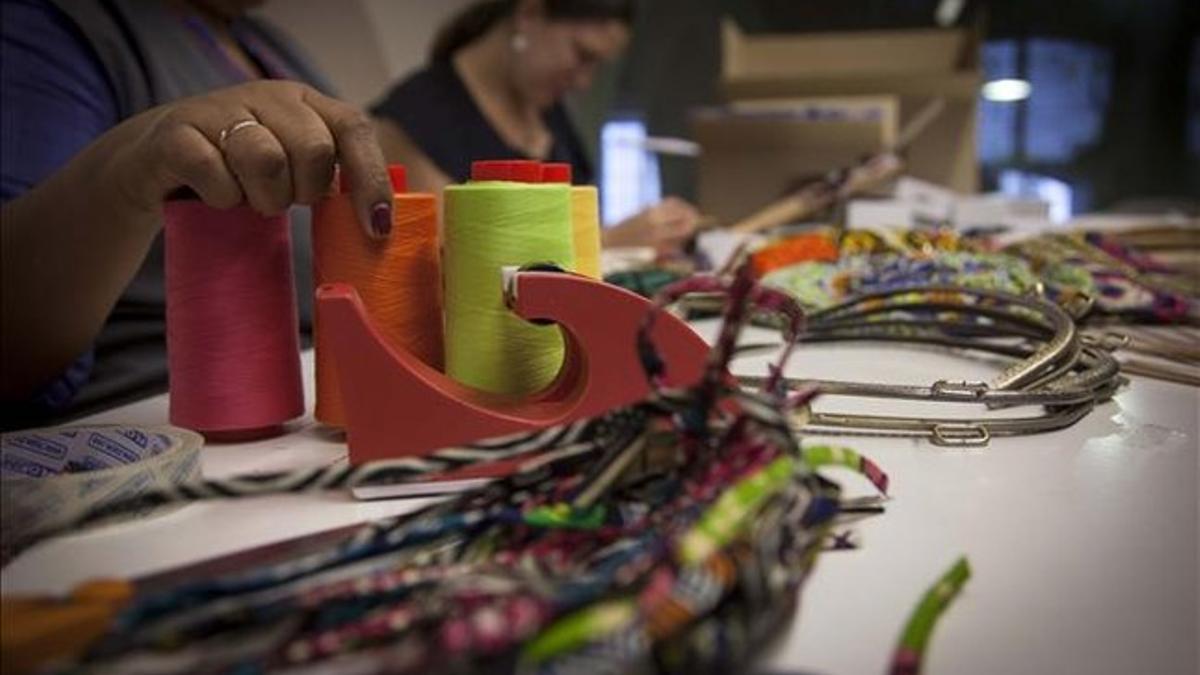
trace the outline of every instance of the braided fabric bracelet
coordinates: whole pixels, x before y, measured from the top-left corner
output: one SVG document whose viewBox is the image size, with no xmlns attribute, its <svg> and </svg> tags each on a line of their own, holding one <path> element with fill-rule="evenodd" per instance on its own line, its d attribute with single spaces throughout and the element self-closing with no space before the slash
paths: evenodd
<svg viewBox="0 0 1200 675">
<path fill-rule="evenodd" d="M 439 671 L 464 672 L 535 672 L 724 671 L 742 665 L 791 612 L 841 510 L 840 488 L 817 473 L 819 467 L 842 466 L 862 473 L 882 492 L 889 482 L 878 466 L 846 448 L 801 447 L 791 429 L 790 405 L 806 405 L 818 391 L 788 391 L 782 376 L 785 353 L 760 392 L 743 391 L 725 373 L 739 331 L 754 309 L 780 312 L 793 339 L 803 330 L 803 312 L 783 294 L 756 286 L 745 271 L 733 279 L 689 279 L 666 289 L 658 306 L 695 290 L 729 294 L 725 324 L 703 380 L 690 390 L 658 390 L 644 402 L 593 419 L 531 435 L 438 452 L 428 458 L 199 483 L 141 498 L 154 503 L 313 490 L 418 478 L 425 473 L 505 457 L 525 459 L 514 474 L 407 516 L 371 523 L 324 550 L 140 595 L 121 613 L 115 626 L 75 667 L 96 672 L 306 672 L 351 673 Z M 644 322 L 637 348 L 652 385 L 667 369 L 649 336 L 655 313 Z"/>
</svg>

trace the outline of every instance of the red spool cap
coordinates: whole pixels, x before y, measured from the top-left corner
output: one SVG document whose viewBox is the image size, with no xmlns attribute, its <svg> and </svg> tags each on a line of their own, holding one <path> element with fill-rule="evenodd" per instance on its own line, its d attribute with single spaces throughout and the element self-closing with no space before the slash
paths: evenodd
<svg viewBox="0 0 1200 675">
<path fill-rule="evenodd" d="M 388 166 L 388 171 L 394 193 L 400 194 L 408 192 L 407 174 L 405 166 L 400 164 L 392 164 Z"/>
<path fill-rule="evenodd" d="M 562 183 L 571 184 L 573 176 L 571 163 L 543 163 L 541 166 L 541 182 L 546 183 Z"/>
<path fill-rule="evenodd" d="M 405 166 L 400 164 L 392 164 L 387 167 L 392 188 L 394 193 L 400 194 L 408 192 L 407 178 L 407 174 Z M 351 190 L 347 173 L 339 167 L 337 171 L 338 191 L 343 194 L 348 194 Z"/>
<path fill-rule="evenodd" d="M 542 166 L 540 162 L 529 160 L 483 160 L 471 162 L 471 181 L 504 181 L 534 183 L 542 182 Z"/>
</svg>

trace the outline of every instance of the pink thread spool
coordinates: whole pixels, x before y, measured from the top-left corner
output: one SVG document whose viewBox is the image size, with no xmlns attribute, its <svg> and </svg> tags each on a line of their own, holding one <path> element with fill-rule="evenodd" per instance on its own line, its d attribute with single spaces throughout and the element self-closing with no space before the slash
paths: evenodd
<svg viewBox="0 0 1200 675">
<path fill-rule="evenodd" d="M 290 226 L 286 215 L 266 217 L 245 206 L 219 211 L 196 200 L 167 201 L 164 208 L 168 359 L 170 387 L 170 423 L 201 432 L 211 440 L 228 441 L 260 438 L 282 433 L 282 423 L 304 413 L 304 403 L 299 357 L 298 319 L 293 278 Z"/>
</svg>

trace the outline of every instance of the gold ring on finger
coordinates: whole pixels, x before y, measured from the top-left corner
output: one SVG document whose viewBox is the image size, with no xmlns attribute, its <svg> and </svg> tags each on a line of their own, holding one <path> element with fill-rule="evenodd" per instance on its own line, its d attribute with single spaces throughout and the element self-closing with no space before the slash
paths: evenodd
<svg viewBox="0 0 1200 675">
<path fill-rule="evenodd" d="M 227 142 L 233 135 L 242 130 L 256 126 L 262 126 L 258 120 L 254 119 L 246 119 L 237 122 L 220 131 L 218 140 L 218 144 L 223 151 Z"/>
</svg>

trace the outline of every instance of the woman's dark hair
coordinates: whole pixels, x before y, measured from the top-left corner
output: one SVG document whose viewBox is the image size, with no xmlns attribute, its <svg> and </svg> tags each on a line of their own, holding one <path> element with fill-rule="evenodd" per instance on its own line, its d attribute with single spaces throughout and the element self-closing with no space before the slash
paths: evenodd
<svg viewBox="0 0 1200 675">
<path fill-rule="evenodd" d="M 432 44 L 430 59 L 434 62 L 449 61 L 455 52 L 480 38 L 499 22 L 512 15 L 518 5 L 518 0 L 485 0 L 468 6 L 440 29 Z M 631 25 L 634 19 L 636 0 L 543 0 L 546 16 L 551 19 L 600 20 L 615 19 Z"/>
</svg>

